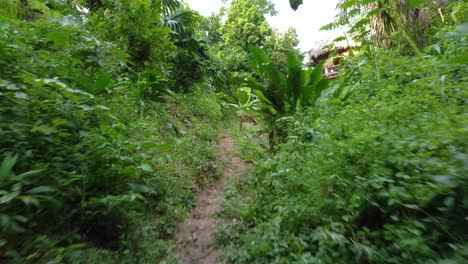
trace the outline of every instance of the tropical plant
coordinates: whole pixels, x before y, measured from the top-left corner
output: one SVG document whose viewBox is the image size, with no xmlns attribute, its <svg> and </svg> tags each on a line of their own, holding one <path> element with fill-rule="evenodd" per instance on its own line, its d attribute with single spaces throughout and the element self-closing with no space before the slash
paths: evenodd
<svg viewBox="0 0 468 264">
<path fill-rule="evenodd" d="M 445 27 L 437 35 L 438 41 L 426 47 L 423 56 L 402 56 L 396 49 L 378 50 L 376 60 L 380 73 L 369 60 L 366 53 L 349 58 L 341 73 L 338 83 L 344 82 L 345 98 L 330 99 L 327 103 L 295 113 L 286 127 L 287 138 L 274 155 L 257 162 L 247 180 L 241 179 L 229 192 L 224 208 L 226 223 L 220 234 L 220 239 L 228 248 L 229 261 L 236 263 L 465 263 L 467 258 L 468 172 L 466 102 L 467 95 L 466 36 L 467 23 L 455 26 Z"/>
<path fill-rule="evenodd" d="M 322 69 L 324 62 L 319 63 L 315 68 L 310 68 L 304 69 L 302 64 L 296 56 L 291 52 L 288 53 L 287 60 L 287 72 L 286 76 L 281 73 L 277 67 L 263 50 L 254 46 L 249 46 L 251 57 L 249 61 L 252 71 L 260 77 L 261 83 L 252 77 L 248 77 L 241 81 L 243 85 L 251 88 L 263 104 L 263 113 L 270 126 L 270 142 L 273 147 L 274 141 L 283 137 L 282 129 L 276 123 L 279 119 L 293 114 L 304 107 L 315 105 L 321 94 L 329 85 L 329 80 L 322 78 Z"/>
<path fill-rule="evenodd" d="M 210 58 L 209 47 L 205 39 L 194 32 L 185 32 L 173 36 L 172 38 L 177 48 L 175 55 L 172 60 L 173 64 L 173 79 L 175 80 L 174 91 L 179 92 L 188 92 L 191 85 L 200 80 L 209 66 L 207 62 Z"/>
<path fill-rule="evenodd" d="M 157 103 L 173 82 L 170 70 L 175 49 L 172 29 L 157 24 L 160 18 L 159 11 L 140 6 L 143 1 L 94 1 L 112 5 L 91 10 L 88 14 L 74 15 L 73 11 L 76 6 L 62 1 L 48 1 L 49 7 L 59 12 L 59 3 L 67 6 L 65 15 L 58 13 L 35 21 L 25 20 L 14 12 L 4 11 L 5 5 L 0 4 L 0 262 L 23 263 L 71 262 L 78 263 L 113 262 L 141 263 L 143 258 L 159 261 L 167 255 L 170 248 L 166 238 L 171 234 L 174 222 L 193 202 L 193 195 L 197 186 L 215 176 L 218 165 L 215 142 L 217 133 L 215 123 L 221 120 L 221 108 L 208 88 L 204 86 L 203 93 L 165 96 L 169 103 Z M 190 151 L 197 154 L 189 157 L 185 154 Z"/>
<path fill-rule="evenodd" d="M 163 9 L 162 26 L 171 28 L 171 39 L 177 49 L 171 61 L 173 63 L 172 68 L 173 77 L 174 81 L 173 90 L 177 92 L 188 92 L 190 86 L 201 79 L 202 75 L 207 67 L 205 63 L 209 58 L 207 45 L 205 39 L 198 34 L 199 26 L 202 19 L 200 15 L 187 7 L 181 2 L 177 0 L 166 0 L 161 3 Z"/>
<path fill-rule="evenodd" d="M 236 96 L 236 103 L 227 104 L 236 109 L 236 114 L 240 121 L 239 130 L 242 130 L 244 124 L 249 118 L 249 112 L 258 111 L 259 109 L 258 105 L 260 101 L 252 94 L 252 89 L 249 87 L 241 87 L 237 89 L 235 96 Z"/>
<path fill-rule="evenodd" d="M 436 2 L 429 0 L 404 0 L 400 1 L 384 0 L 341 0 L 337 7 L 341 11 L 335 22 L 323 27 L 323 29 L 329 29 L 344 26 L 349 29 L 347 33 L 360 42 L 366 42 L 370 40 L 376 45 L 384 47 L 395 46 L 404 44 L 411 46 L 413 42 L 422 48 L 426 31 L 432 22 L 434 16 L 438 16 Z"/>
<path fill-rule="evenodd" d="M 243 81 L 245 85 L 252 88 L 257 96 L 265 105 L 269 113 L 275 118 L 282 117 L 295 112 L 302 107 L 314 105 L 321 94 L 329 86 L 329 80 L 322 78 L 322 72 L 323 62 L 319 64 L 314 68 L 303 69 L 303 65 L 293 53 L 288 53 L 287 60 L 287 76 L 282 74 L 263 50 L 254 46 L 250 46 L 251 57 L 249 61 L 251 68 L 263 81 L 259 82 L 253 78 L 247 78 Z"/>
<path fill-rule="evenodd" d="M 193 31 L 193 27 L 200 19 L 199 15 L 195 12 L 189 9 L 182 6 L 178 6 L 174 9 L 173 5 L 172 7 L 163 13 L 165 14 L 162 18 L 163 23 L 162 24 L 163 26 L 168 27 L 176 34 L 181 34 L 181 33 Z"/>
</svg>

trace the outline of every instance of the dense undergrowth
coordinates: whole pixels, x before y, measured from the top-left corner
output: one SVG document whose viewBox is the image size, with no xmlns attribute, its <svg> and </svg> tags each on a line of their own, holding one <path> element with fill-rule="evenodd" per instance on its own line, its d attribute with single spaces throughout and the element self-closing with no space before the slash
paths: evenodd
<svg viewBox="0 0 468 264">
<path fill-rule="evenodd" d="M 467 258 L 467 238 L 466 217 L 468 210 L 466 194 L 468 190 L 466 144 L 468 135 L 466 130 L 467 66 L 460 56 L 466 53 L 466 24 L 457 27 L 446 28 L 438 33 L 438 42 L 427 47 L 420 56 L 403 56 L 393 50 L 376 50 L 374 54 L 364 53 L 348 60 L 340 78 L 316 108 L 308 108 L 282 121 L 288 136 L 274 155 L 258 163 L 253 169 L 246 183 L 242 180 L 228 191 L 224 214 L 231 220 L 220 232 L 220 241 L 228 247 L 230 261 L 237 263 L 461 263 Z"/>
<path fill-rule="evenodd" d="M 16 18 L 14 11 L 12 16 L 0 15 L 0 103 L 0 258 L 1 262 L 58 263 L 69 261 L 74 263 L 117 262 L 153 262 L 170 256 L 172 227 L 176 221 L 183 218 L 186 210 L 192 206 L 197 187 L 214 179 L 221 164 L 217 155 L 217 128 L 222 116 L 221 109 L 213 90 L 208 83 L 190 84 L 190 94 L 172 94 L 164 91 L 164 79 L 151 77 L 162 71 L 126 67 L 134 62 L 134 50 L 127 50 L 117 40 L 107 41 L 97 32 L 89 30 L 78 16 L 64 16 L 57 12 L 36 21 L 24 21 Z M 162 67 L 164 62 L 158 61 L 152 67 Z M 161 35 L 170 44 L 167 32 Z M 172 52 L 162 46 L 160 52 Z"/>
<path fill-rule="evenodd" d="M 331 82 L 321 77 L 323 62 L 303 67 L 295 29 L 280 34 L 268 25 L 266 15 L 276 13 L 271 1 L 234 0 L 230 8 L 204 19 L 179 0 L 21 0 L 2 0 L 0 4 L 0 263 L 176 263 L 173 236 L 175 222 L 184 219 L 187 210 L 194 206 L 196 192 L 199 187 L 216 179 L 222 166 L 217 149 L 218 129 L 227 127 L 239 144 L 238 154 L 252 165 L 252 170 L 228 187 L 223 213 L 227 223 L 219 229 L 219 241 L 226 249 L 231 263 L 462 263 L 468 259 L 467 230 L 468 199 L 466 143 L 468 139 L 466 116 L 467 50 L 466 2 L 461 0 L 437 1 L 342 0 L 337 21 L 325 27 L 347 26 L 362 45 L 341 62 L 339 79 Z M 303 1 L 290 0 L 291 7 L 298 8 Z M 242 122 L 234 118 L 233 108 Z"/>
</svg>

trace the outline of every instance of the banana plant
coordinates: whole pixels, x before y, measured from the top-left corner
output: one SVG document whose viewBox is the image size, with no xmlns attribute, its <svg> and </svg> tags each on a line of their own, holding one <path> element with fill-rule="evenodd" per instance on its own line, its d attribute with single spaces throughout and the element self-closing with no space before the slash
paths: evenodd
<svg viewBox="0 0 468 264">
<path fill-rule="evenodd" d="M 256 74 L 260 76 L 263 82 L 260 82 L 253 78 L 246 78 L 243 82 L 244 86 L 251 88 L 257 96 L 264 104 L 267 111 L 272 117 L 277 118 L 292 114 L 302 107 L 314 105 L 323 91 L 329 87 L 329 80 L 322 77 L 323 62 L 319 63 L 315 68 L 310 68 L 304 69 L 299 59 L 291 52 L 287 54 L 287 75 L 285 76 L 280 72 L 276 66 L 263 50 L 254 46 L 249 47 L 252 58 L 248 61 L 251 68 Z"/>
<path fill-rule="evenodd" d="M 291 51 L 287 56 L 287 76 L 283 75 L 272 61 L 262 49 L 251 45 L 249 48 L 251 56 L 249 63 L 252 71 L 258 75 L 262 81 L 249 77 L 243 80 L 243 86 L 251 88 L 254 93 L 262 104 L 262 109 L 266 120 L 270 127 L 270 146 L 272 150 L 275 144 L 286 137 L 284 130 L 279 126 L 277 121 L 294 114 L 303 107 L 314 106 L 320 97 L 323 91 L 329 87 L 329 80 L 322 78 L 322 71 L 324 62 L 319 63 L 315 68 L 304 68 L 298 58 Z"/>
<path fill-rule="evenodd" d="M 238 88 L 235 95 L 236 95 L 237 102 L 234 104 L 235 103 L 230 103 L 228 104 L 236 109 L 236 114 L 239 118 L 240 119 L 240 123 L 239 130 L 242 130 L 243 126 L 243 125 L 247 120 L 249 116 L 249 112 L 253 111 L 257 111 L 259 110 L 258 105 L 260 103 L 259 99 L 253 99 L 255 95 L 252 94 L 252 89 L 249 87 L 242 87 Z"/>
</svg>

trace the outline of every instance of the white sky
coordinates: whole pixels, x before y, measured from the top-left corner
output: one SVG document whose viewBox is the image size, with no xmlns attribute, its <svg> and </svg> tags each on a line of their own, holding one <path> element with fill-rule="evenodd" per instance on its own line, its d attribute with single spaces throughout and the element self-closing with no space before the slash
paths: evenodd
<svg viewBox="0 0 468 264">
<path fill-rule="evenodd" d="M 278 16 L 267 18 L 270 25 L 280 31 L 286 31 L 289 26 L 296 27 L 300 42 L 298 47 L 304 52 L 316 47 L 318 41 L 328 41 L 340 36 L 340 31 L 319 31 L 320 27 L 333 21 L 337 11 L 335 10 L 338 0 L 303 0 L 304 4 L 295 12 L 291 9 L 288 0 L 273 0 L 278 11 Z M 207 16 L 213 12 L 217 12 L 222 5 L 222 0 L 186 0 L 192 9 L 199 11 L 202 15 Z"/>
</svg>

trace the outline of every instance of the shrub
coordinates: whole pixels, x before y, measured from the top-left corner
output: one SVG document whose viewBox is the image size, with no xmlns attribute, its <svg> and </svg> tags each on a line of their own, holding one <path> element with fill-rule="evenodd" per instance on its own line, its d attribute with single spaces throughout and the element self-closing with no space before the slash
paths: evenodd
<svg viewBox="0 0 468 264">
<path fill-rule="evenodd" d="M 467 233 L 465 216 L 468 212 L 466 201 L 467 186 L 466 120 L 463 114 L 466 110 L 466 65 L 457 58 L 466 50 L 462 34 L 453 31 L 449 34 L 445 33 L 437 45 L 429 48 L 425 57 L 406 57 L 387 51 L 380 51 L 375 58 L 376 64 L 359 63 L 364 56 L 354 58 L 349 65 L 360 65 L 343 71 L 342 84 L 327 92 L 329 96 L 319 108 L 310 108 L 302 113 L 298 113 L 285 125 L 288 139 L 279 149 L 276 155 L 258 164 L 249 178 L 248 195 L 243 199 L 238 196 L 228 197 L 225 214 L 231 219 L 221 236 L 230 249 L 230 260 L 237 263 L 334 263 L 338 262 L 357 263 L 420 263 L 445 261 L 458 262 L 466 259 Z"/>
</svg>

